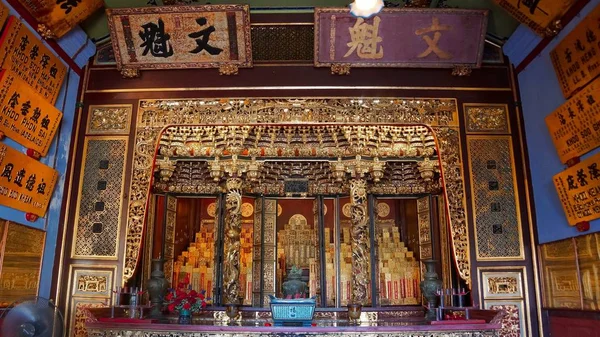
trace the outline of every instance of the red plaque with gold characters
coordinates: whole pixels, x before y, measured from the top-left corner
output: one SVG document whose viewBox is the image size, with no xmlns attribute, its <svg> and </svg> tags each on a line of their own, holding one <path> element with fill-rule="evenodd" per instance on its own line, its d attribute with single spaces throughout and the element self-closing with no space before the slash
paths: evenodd
<svg viewBox="0 0 600 337">
<path fill-rule="evenodd" d="M 569 9 L 578 0 L 554 0 L 546 1 L 534 0 L 530 1 L 516 0 L 495 0 L 495 2 L 507 11 L 520 22 L 526 25 L 539 35 L 546 36 L 551 36 L 555 35 L 554 30 L 557 26 L 555 22 L 560 20 Z"/>
<path fill-rule="evenodd" d="M 46 27 L 44 29 L 40 29 L 40 33 L 48 37 L 60 38 L 77 25 L 87 18 L 97 10 L 101 8 L 104 4 L 104 0 L 18 0 L 38 22 Z"/>
<path fill-rule="evenodd" d="M 572 159 L 578 157 L 592 150 L 600 145 L 600 77 L 571 98 L 563 105 L 546 117 L 546 123 L 562 164 Z"/>
<path fill-rule="evenodd" d="M 252 67 L 249 5 L 207 5 L 205 6 L 173 6 L 130 8 L 116 8 L 107 10 L 112 41 L 118 68 L 121 70 L 126 69 L 206 68 L 219 68 L 226 64 L 238 67 Z"/>
<path fill-rule="evenodd" d="M 550 54 L 552 61 L 555 70 L 565 98 L 569 98 L 576 90 L 582 88 L 593 79 L 600 74 L 600 49 L 599 45 L 600 39 L 600 6 L 597 6 L 585 19 L 578 24 L 576 28 L 567 35 Z"/>
<path fill-rule="evenodd" d="M 47 166 L 4 144 L 0 144 L 0 204 L 25 212 L 35 214 L 39 216 L 44 216 L 46 212 L 56 183 L 58 178 L 58 172 Z"/>
<path fill-rule="evenodd" d="M 46 101 L 38 94 L 30 90 L 29 85 L 18 77 L 15 73 L 9 70 L 0 70 L 0 130 L 10 138 L 16 141 L 26 147 L 34 150 L 45 156 L 56 133 L 60 124 L 62 117 L 62 113 L 51 104 Z"/>
<path fill-rule="evenodd" d="M 51 104 L 55 103 L 67 71 L 66 67 L 59 58 L 54 55 L 32 32 L 15 17 L 11 16 L 8 20 L 7 24 L 0 39 L 0 68 L 11 70 L 27 83 L 31 89 L 41 94 L 43 98 Z"/>
</svg>

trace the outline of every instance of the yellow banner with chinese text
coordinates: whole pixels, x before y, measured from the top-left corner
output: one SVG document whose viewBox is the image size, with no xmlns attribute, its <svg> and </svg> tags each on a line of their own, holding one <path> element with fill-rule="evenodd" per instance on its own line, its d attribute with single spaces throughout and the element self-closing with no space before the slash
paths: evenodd
<svg viewBox="0 0 600 337">
<path fill-rule="evenodd" d="M 0 204 L 15 209 L 40 216 L 44 216 L 47 210 L 56 183 L 58 178 L 58 172 L 34 159 L 29 157 L 10 147 L 4 144 L 0 144 Z"/>
<path fill-rule="evenodd" d="M 7 24 L 0 39 L 0 68 L 11 70 L 27 83 L 31 89 L 41 94 L 45 100 L 52 104 L 55 103 L 67 71 L 66 67 L 59 58 L 54 55 L 33 32 L 32 32 L 15 17 L 11 16 L 8 20 Z"/>
<path fill-rule="evenodd" d="M 598 78 L 545 118 L 546 123 L 561 162 L 564 163 L 573 158 L 578 157 L 592 150 L 600 145 L 600 78 Z"/>
<path fill-rule="evenodd" d="M 577 164 L 554 176 L 553 180 L 560 200 L 562 204 L 569 224 L 573 226 L 580 222 L 600 218 L 600 153 L 599 153 Z"/>
<path fill-rule="evenodd" d="M 573 4 L 578 0 L 544 1 L 501 0 L 495 0 L 498 4 L 512 15 L 516 19 L 527 26 L 540 35 L 546 35 L 546 31 L 555 21 L 560 20 Z"/>
<path fill-rule="evenodd" d="M 63 114 L 51 104 L 46 101 L 38 94 L 30 90 L 28 84 L 19 78 L 14 72 L 7 70 L 1 70 L 0 75 L 0 131 L 4 133 L 8 137 L 16 141 L 26 147 L 34 150 L 45 156 L 56 133 L 60 124 Z"/>
<path fill-rule="evenodd" d="M 598 25 L 600 18 L 600 6 L 597 6 L 587 17 L 578 24 L 576 28 L 567 35 L 550 54 L 554 68 L 560 83 L 565 98 L 569 98 L 577 89 L 582 88 L 593 79 L 600 74 L 600 25 Z"/>
<path fill-rule="evenodd" d="M 99 9 L 104 5 L 103 0 L 79 0 L 75 1 L 69 0 L 21 0 L 19 1 L 38 22 L 50 30 L 52 36 L 56 38 L 60 38 L 73 28 Z"/>
</svg>

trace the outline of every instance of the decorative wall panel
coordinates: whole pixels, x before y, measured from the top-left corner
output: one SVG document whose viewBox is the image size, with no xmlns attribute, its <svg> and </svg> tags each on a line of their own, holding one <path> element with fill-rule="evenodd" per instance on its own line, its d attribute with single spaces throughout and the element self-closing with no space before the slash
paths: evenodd
<svg viewBox="0 0 600 337">
<path fill-rule="evenodd" d="M 122 207 L 125 163 L 127 148 L 127 137 L 109 137 L 91 136 L 86 138 L 84 146 L 84 161 L 81 172 L 79 196 L 75 227 L 74 241 L 72 256 L 77 258 L 100 259 L 117 259 L 118 241 Z"/>
<path fill-rule="evenodd" d="M 488 272 L 482 272 L 482 278 L 483 298 L 488 299 L 499 298 L 503 299 L 518 298 L 523 298 L 522 279 L 520 272 Z"/>
<path fill-rule="evenodd" d="M 527 284 L 523 282 L 527 279 L 525 267 L 479 267 L 478 271 L 480 283 L 479 284 L 480 297 L 484 308 L 496 308 L 493 310 L 506 310 L 506 315 L 503 320 L 503 327 L 500 336 L 506 336 L 525 337 L 529 335 L 527 331 L 532 328 L 531 323 L 531 317 L 532 313 L 530 309 Z"/>
<path fill-rule="evenodd" d="M 420 258 L 422 260 L 429 259 L 433 258 L 431 232 L 430 200 L 429 196 L 417 199 L 417 210 L 418 224 L 419 236 Z"/>
<path fill-rule="evenodd" d="M 473 205 L 477 256 L 478 260 L 491 260 L 524 259 L 520 217 L 511 141 L 510 136 L 467 136 L 467 144 L 471 174 L 471 186 Z"/>
<path fill-rule="evenodd" d="M 97 297 L 110 298 L 112 288 L 113 272 L 109 270 L 104 270 L 100 271 L 96 270 L 86 270 L 76 269 L 73 277 L 74 283 L 72 292 L 73 296 L 90 297 Z"/>
<path fill-rule="evenodd" d="M 600 310 L 600 257 L 598 254 L 598 243 L 599 233 L 587 235 L 576 237 L 575 240 L 577 251 L 579 269 L 581 284 L 581 291 L 583 306 L 584 310 Z"/>
<path fill-rule="evenodd" d="M 262 259 L 262 231 L 263 207 L 262 198 L 257 198 L 255 201 L 254 211 L 253 248 L 252 273 L 252 280 L 254 281 L 252 285 L 252 306 L 257 307 L 261 306 L 261 289 Z"/>
<path fill-rule="evenodd" d="M 262 275 L 263 291 L 263 306 L 269 306 L 269 302 L 268 295 L 276 295 L 276 283 L 275 285 L 277 263 L 276 250 L 276 234 L 277 212 L 277 201 L 273 199 L 263 199 L 264 203 L 263 243 L 263 271 Z"/>
<path fill-rule="evenodd" d="M 502 321 L 502 326 L 499 335 L 503 337 L 523 337 L 527 336 L 526 332 L 523 325 L 523 319 L 524 309 L 522 301 L 505 301 L 498 300 L 494 301 L 486 301 L 485 309 L 496 310 L 502 310 L 506 313 Z"/>
<path fill-rule="evenodd" d="M 0 307 L 6 307 L 15 301 L 20 299 L 37 295 L 46 235 L 44 231 L 28 227 L 17 223 L 1 220 L 4 225 L 0 227 Z"/>
<path fill-rule="evenodd" d="M 467 133 L 487 133 L 510 134 L 510 128 L 508 112 L 508 107 L 504 104 L 464 104 L 463 108 L 465 115 L 466 129 Z"/>
<path fill-rule="evenodd" d="M 130 125 L 132 113 L 132 105 L 93 105 L 89 107 L 89 112 L 87 128 L 87 134 L 128 134 L 130 129 Z"/>
<path fill-rule="evenodd" d="M 71 302 L 72 313 L 69 317 L 70 325 L 70 332 L 67 336 L 82 337 L 87 337 L 88 333 L 86 328 L 85 323 L 92 318 L 91 313 L 85 309 L 94 308 L 104 308 L 109 306 L 109 300 L 105 299 L 95 299 L 73 298 Z"/>
<path fill-rule="evenodd" d="M 314 25 L 310 24 L 280 25 L 261 25 L 253 24 L 251 28 L 252 51 L 252 55 L 255 62 L 266 61 L 306 61 L 312 63 L 314 56 L 313 50 L 314 46 Z"/>
<path fill-rule="evenodd" d="M 176 224 L 177 198 L 168 194 L 167 199 L 166 219 L 165 236 L 165 254 L 164 252 L 166 263 L 165 261 L 164 268 L 165 278 L 168 280 L 169 284 L 172 284 L 173 278 L 173 272 L 175 256 L 174 255 L 174 248 L 175 240 Z"/>
<path fill-rule="evenodd" d="M 551 308 L 567 308 L 582 309 L 583 300 L 581 296 L 580 274 L 576 253 L 575 239 L 568 239 L 542 245 L 540 248 L 541 252 L 540 256 L 542 260 L 544 291 L 543 297 L 544 307 Z M 591 248 L 590 244 L 588 248 L 583 247 L 582 252 L 584 256 L 587 255 L 589 260 Z M 582 241 L 587 240 L 583 237 Z"/>
</svg>

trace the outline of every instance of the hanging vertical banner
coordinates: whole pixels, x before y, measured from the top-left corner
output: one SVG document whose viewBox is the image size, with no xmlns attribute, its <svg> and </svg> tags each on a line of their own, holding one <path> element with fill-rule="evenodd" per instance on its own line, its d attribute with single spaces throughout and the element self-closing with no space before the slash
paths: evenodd
<svg viewBox="0 0 600 337">
<path fill-rule="evenodd" d="M 101 8 L 104 4 L 103 0 L 18 0 L 40 24 L 44 25 L 44 29 L 40 29 L 40 33 L 49 37 L 60 38 L 77 25 L 87 18 L 97 10 Z"/>
<path fill-rule="evenodd" d="M 569 98 L 576 90 L 582 88 L 593 79 L 600 74 L 600 47 L 598 46 L 600 39 L 600 6 L 597 6 L 587 17 L 578 24 L 576 28 L 567 35 L 550 54 L 552 61 L 555 70 L 565 98 Z"/>
<path fill-rule="evenodd" d="M 25 212 L 32 213 L 40 216 L 44 216 L 46 212 L 56 183 L 58 178 L 58 172 L 34 159 L 29 157 L 10 147 L 4 144 L 0 144 L 0 204 L 12 208 Z"/>
<path fill-rule="evenodd" d="M 45 156 L 56 133 L 62 118 L 62 113 L 50 103 L 46 101 L 38 94 L 29 89 L 29 85 L 18 77 L 14 72 L 7 70 L 0 70 L 0 131 L 4 133 L 8 137 L 16 141 L 26 147 L 34 150 Z"/>
<path fill-rule="evenodd" d="M 61 87 L 67 73 L 67 69 L 60 59 L 53 54 L 42 42 L 42 41 L 15 17 L 11 16 L 8 20 L 7 24 L 0 39 L 0 67 L 4 69 L 8 69 L 12 71 L 28 84 L 31 89 L 41 94 L 43 98 L 53 105 L 56 101 Z"/>
<path fill-rule="evenodd" d="M 561 162 L 565 163 L 569 160 L 582 155 L 592 150 L 600 145 L 600 78 L 598 78 L 589 85 L 572 97 L 568 101 L 545 118 L 546 123 Z"/>
<path fill-rule="evenodd" d="M 559 0 L 551 1 L 532 0 L 528 1 L 518 0 L 495 0 L 495 2 L 512 15 L 516 19 L 520 22 L 526 25 L 539 35 L 545 36 L 552 35 L 553 26 L 555 22 L 560 20 L 569 9 L 578 0 Z"/>
<path fill-rule="evenodd" d="M 589 221 L 600 218 L 600 153 L 595 155 L 577 164 L 554 176 L 554 183 L 569 224 L 573 226 L 582 221 Z"/>
</svg>

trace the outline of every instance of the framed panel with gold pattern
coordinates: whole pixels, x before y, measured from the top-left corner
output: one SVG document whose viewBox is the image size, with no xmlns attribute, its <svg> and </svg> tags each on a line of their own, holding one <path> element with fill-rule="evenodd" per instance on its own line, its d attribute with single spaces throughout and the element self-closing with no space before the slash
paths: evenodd
<svg viewBox="0 0 600 337">
<path fill-rule="evenodd" d="M 70 271 L 71 293 L 73 297 L 87 297 L 110 298 L 112 297 L 112 290 L 115 284 L 116 266 L 106 265 L 70 265 Z"/>
<path fill-rule="evenodd" d="M 87 126 L 86 134 L 113 134 L 117 135 L 122 134 L 128 134 L 129 132 L 131 122 L 133 106 L 130 104 L 126 104 L 122 105 L 90 105 Z"/>
<path fill-rule="evenodd" d="M 508 110 L 508 106 L 505 104 L 489 104 L 467 103 L 462 105 L 465 114 L 466 132 L 469 133 L 480 133 L 503 134 L 511 134 Z"/>
<path fill-rule="evenodd" d="M 78 201 L 75 219 L 74 239 L 71 255 L 74 258 L 116 260 L 118 255 L 118 247 L 123 199 L 125 176 L 125 169 L 128 141 L 128 136 L 87 136 L 84 143 L 83 156 L 79 186 Z"/>
</svg>

